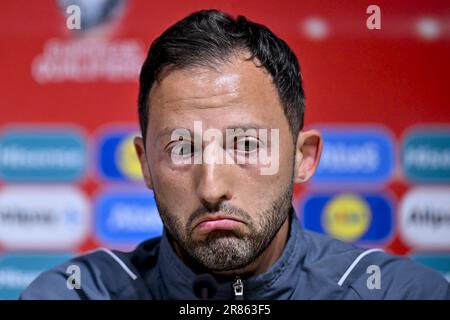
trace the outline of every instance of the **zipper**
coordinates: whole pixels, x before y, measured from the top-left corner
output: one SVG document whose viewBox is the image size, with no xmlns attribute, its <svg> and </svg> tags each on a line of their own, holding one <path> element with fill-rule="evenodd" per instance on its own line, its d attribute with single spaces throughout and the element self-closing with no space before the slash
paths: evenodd
<svg viewBox="0 0 450 320">
<path fill-rule="evenodd" d="M 243 293 L 244 285 L 242 280 L 240 277 L 236 277 L 235 282 L 234 280 L 233 286 L 235 298 L 235 300 L 243 300 Z"/>
</svg>

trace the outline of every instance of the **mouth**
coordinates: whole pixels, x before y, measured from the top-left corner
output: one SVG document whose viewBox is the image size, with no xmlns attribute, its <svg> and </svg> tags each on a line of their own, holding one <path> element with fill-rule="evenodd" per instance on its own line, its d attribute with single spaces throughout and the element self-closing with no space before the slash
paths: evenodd
<svg viewBox="0 0 450 320">
<path fill-rule="evenodd" d="M 227 216 L 215 215 L 217 216 L 210 216 L 206 217 L 198 222 L 195 226 L 193 230 L 200 234 L 206 234 L 213 231 L 218 230 L 233 230 L 240 227 L 244 224 L 241 220 L 233 217 Z"/>
</svg>

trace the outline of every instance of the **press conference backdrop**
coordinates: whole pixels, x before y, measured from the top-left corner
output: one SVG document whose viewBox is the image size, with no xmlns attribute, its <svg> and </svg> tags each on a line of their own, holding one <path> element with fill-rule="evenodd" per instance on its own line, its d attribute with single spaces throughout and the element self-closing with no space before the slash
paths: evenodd
<svg viewBox="0 0 450 320">
<path fill-rule="evenodd" d="M 322 129 L 324 139 L 324 151 L 317 174 L 310 183 L 296 187 L 293 201 L 301 222 L 306 228 L 366 247 L 380 247 L 391 253 L 410 256 L 450 277 L 450 5 L 448 1 L 237 1 L 42 0 L 38 1 L 1 1 L 0 10 L 0 252 L 0 299 L 16 299 L 21 290 L 41 272 L 71 257 L 99 247 L 131 250 L 139 241 L 162 234 L 162 226 L 152 194 L 144 187 L 132 143 L 133 137 L 138 134 L 136 106 L 139 70 L 151 41 L 170 25 L 193 11 L 205 8 L 218 8 L 234 14 L 242 14 L 267 25 L 293 48 L 301 63 L 307 97 L 306 127 Z M 69 17 L 74 11 L 66 11 L 71 4 L 79 5 L 81 15 L 81 30 L 68 30 Z M 373 12 L 369 5 L 378 5 L 378 20 L 369 20 Z"/>
</svg>

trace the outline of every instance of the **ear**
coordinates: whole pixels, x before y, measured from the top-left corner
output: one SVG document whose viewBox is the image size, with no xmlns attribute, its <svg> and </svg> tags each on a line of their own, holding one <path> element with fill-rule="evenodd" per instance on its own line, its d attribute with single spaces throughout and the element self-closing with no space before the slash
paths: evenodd
<svg viewBox="0 0 450 320">
<path fill-rule="evenodd" d="M 295 160 L 294 183 L 303 183 L 307 181 L 312 177 L 315 172 L 319 162 L 322 151 L 322 138 L 320 133 L 316 130 L 310 130 L 306 131 L 300 132 L 297 141 L 295 153 Z"/>
<path fill-rule="evenodd" d="M 153 189 L 153 185 L 146 154 L 145 151 L 145 146 L 142 137 L 135 137 L 134 140 L 134 144 L 137 155 L 140 163 L 141 169 L 144 179 L 146 185 L 149 189 Z"/>
</svg>

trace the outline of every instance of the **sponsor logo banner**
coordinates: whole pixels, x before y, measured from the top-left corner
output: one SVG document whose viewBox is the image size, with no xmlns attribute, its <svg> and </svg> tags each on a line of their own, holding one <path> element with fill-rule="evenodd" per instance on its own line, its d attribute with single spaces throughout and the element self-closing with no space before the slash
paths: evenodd
<svg viewBox="0 0 450 320">
<path fill-rule="evenodd" d="M 98 143 L 99 147 L 97 163 L 102 178 L 109 181 L 142 181 L 142 175 L 138 158 L 136 154 L 133 141 L 134 137 L 141 135 L 137 130 L 124 128 L 110 128 L 100 136 Z"/>
<path fill-rule="evenodd" d="M 122 24 L 128 1 L 122 0 L 104 1 L 68 0 L 58 0 L 58 5 L 56 9 L 60 9 L 66 20 L 66 26 L 70 32 L 69 37 L 59 38 L 50 38 L 45 42 L 41 52 L 33 58 L 31 65 L 31 76 L 38 84 L 43 85 L 57 83 L 93 83 L 97 82 L 114 83 L 135 82 L 139 75 L 139 71 L 146 54 L 145 49 L 146 45 L 141 40 L 128 37 L 115 37 L 118 27 Z"/>
<path fill-rule="evenodd" d="M 74 187 L 66 186 L 37 186 L 10 186 L 0 190 L 0 244 L 9 249 L 59 249 L 70 250 L 81 243 L 89 232 L 90 205 L 88 200 L 81 191 Z"/>
<path fill-rule="evenodd" d="M 386 196 L 375 194 L 365 194 L 343 193 L 336 194 L 326 193 L 322 194 L 311 194 L 306 197 L 298 211 L 302 219 L 303 224 L 305 228 L 313 231 L 329 235 L 337 239 L 348 242 L 356 242 L 360 244 L 378 244 L 387 241 L 391 236 L 393 229 L 393 211 L 391 202 Z"/>
<path fill-rule="evenodd" d="M 96 227 L 95 232 L 100 241 L 108 245 L 122 247 L 133 246 L 145 240 L 162 235 L 163 225 L 158 212 L 154 198 L 152 193 L 147 190 L 142 191 L 130 191 L 126 192 L 112 191 L 106 192 L 102 194 L 97 198 L 95 208 L 96 213 L 95 222 Z"/>
<path fill-rule="evenodd" d="M 3 133 L 0 137 L 0 178 L 9 181 L 71 181 L 81 178 L 85 171 L 87 164 L 87 150 L 85 139 L 78 133 L 74 131 L 64 130 L 43 130 L 15 129 Z"/>
<path fill-rule="evenodd" d="M 317 171 L 312 180 L 317 183 L 323 182 L 324 183 L 334 182 L 339 183 L 371 183 L 375 182 L 380 183 L 387 181 L 391 177 L 394 164 L 394 153 L 393 142 L 386 129 L 375 127 L 358 127 L 353 129 L 333 128 L 326 127 L 321 130 L 324 142 L 323 147 L 323 151 Z"/>
<path fill-rule="evenodd" d="M 413 131 L 406 136 L 403 142 L 402 149 L 402 165 L 405 177 L 409 180 L 419 182 L 450 182 L 450 128 L 445 131 L 436 131 L 436 128 L 432 131 L 420 130 Z"/>
<path fill-rule="evenodd" d="M 63 263 L 72 257 L 72 255 L 68 253 L 53 254 L 51 253 L 44 253 L 40 254 L 36 253 L 28 254 L 10 254 L 0 255 L 0 300 L 5 299 L 18 299 L 22 291 L 41 273 Z"/>
<path fill-rule="evenodd" d="M 399 212 L 399 230 L 402 237 L 405 242 L 412 247 L 416 248 L 431 249 L 450 249 L 450 187 L 418 187 L 408 192 L 401 201 Z"/>
</svg>

